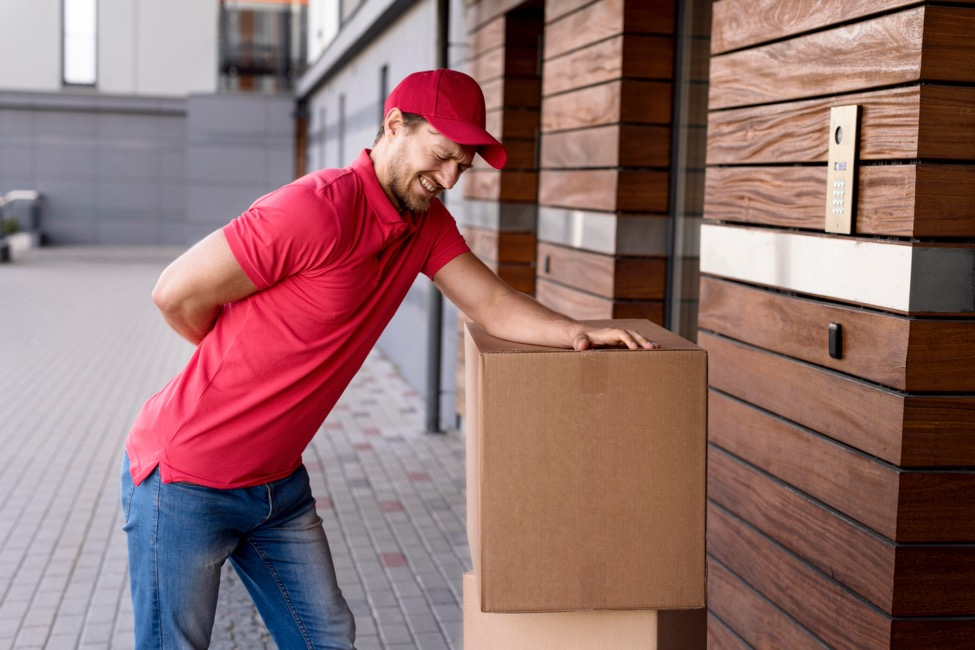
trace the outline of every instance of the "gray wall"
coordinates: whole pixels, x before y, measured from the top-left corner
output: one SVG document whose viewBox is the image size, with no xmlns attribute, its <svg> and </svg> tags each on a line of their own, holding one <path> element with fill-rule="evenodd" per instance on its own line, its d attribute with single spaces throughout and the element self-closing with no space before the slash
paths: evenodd
<svg viewBox="0 0 975 650">
<path fill-rule="evenodd" d="M 185 99 L 130 97 L 85 94 L 0 92 L 0 193 L 15 189 L 36 190 L 43 194 L 42 227 L 51 244 L 189 244 L 236 216 L 258 197 L 292 178 L 293 134 L 291 97 L 198 95 Z"/>
</svg>

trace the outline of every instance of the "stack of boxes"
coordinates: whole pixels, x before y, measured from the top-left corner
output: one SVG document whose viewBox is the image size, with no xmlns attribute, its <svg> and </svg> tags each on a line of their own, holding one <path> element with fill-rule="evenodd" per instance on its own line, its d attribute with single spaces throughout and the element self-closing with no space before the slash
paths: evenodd
<svg viewBox="0 0 975 650">
<path fill-rule="evenodd" d="M 468 536 L 474 569 L 464 576 L 464 649 L 648 649 L 704 647 L 707 363 L 705 350 L 645 320 L 593 321 L 594 325 L 633 328 L 662 346 L 652 351 L 601 349 L 579 352 L 519 344 L 493 338 L 473 323 L 466 326 Z"/>
</svg>

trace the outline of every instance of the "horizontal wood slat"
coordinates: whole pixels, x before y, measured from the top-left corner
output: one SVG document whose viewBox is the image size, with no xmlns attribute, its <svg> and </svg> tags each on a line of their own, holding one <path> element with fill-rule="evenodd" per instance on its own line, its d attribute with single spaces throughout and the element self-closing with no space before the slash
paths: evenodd
<svg viewBox="0 0 975 650">
<path fill-rule="evenodd" d="M 545 134 L 541 140 L 541 167 L 551 169 L 595 168 L 604 167 L 655 167 L 668 168 L 670 159 L 670 143 L 671 131 L 669 127 L 652 125 L 614 124 L 575 131 Z"/>
<path fill-rule="evenodd" d="M 905 237 L 975 237 L 975 207 L 970 190 L 975 183 L 975 165 L 902 165 L 860 166 L 854 230 L 859 234 Z M 825 224 L 824 212 L 827 192 L 826 167 L 708 167 L 705 177 L 705 219 L 823 231 Z"/>
<path fill-rule="evenodd" d="M 668 36 L 621 35 L 607 40 L 598 42 L 560 57 L 545 62 L 542 91 L 545 96 L 615 80 L 621 77 L 668 80 L 673 78 L 674 52 L 674 39 Z"/>
<path fill-rule="evenodd" d="M 536 200 L 538 192 L 538 175 L 536 171 L 508 170 L 498 170 L 478 168 L 470 169 L 465 175 L 464 192 L 464 198 L 484 200 L 532 203 Z"/>
<path fill-rule="evenodd" d="M 669 175 L 666 171 L 635 171 L 610 169 L 604 170 L 570 171 L 542 170 L 539 174 L 538 204 L 545 206 L 561 207 L 610 212 L 620 211 L 665 213 L 668 209 Z"/>
<path fill-rule="evenodd" d="M 492 229 L 472 227 L 464 227 L 463 234 L 468 244 L 474 254 L 483 260 L 490 260 L 504 263 L 512 262 L 533 263 L 536 258 L 536 237 L 534 233 L 528 232 L 500 232 Z"/>
<path fill-rule="evenodd" d="M 775 352 L 827 367 L 903 391 L 946 392 L 975 392 L 975 320 L 930 320 L 914 319 L 789 296 L 711 277 L 704 277 L 700 285 L 699 327 Z M 832 322 L 842 326 L 842 358 L 830 358 L 828 348 L 828 327 Z"/>
<path fill-rule="evenodd" d="M 632 80 L 619 80 L 553 96 L 546 96 L 542 103 L 541 127 L 543 132 L 585 128 L 625 122 L 629 123 L 670 125 L 672 109 L 671 103 L 672 87 L 671 82 Z"/>
<path fill-rule="evenodd" d="M 638 2 L 605 1 L 595 2 L 576 12 L 563 15 L 552 21 L 552 14 L 546 14 L 546 28 L 544 50 L 545 60 L 551 59 L 559 55 L 623 33 L 664 34 L 673 34 L 675 27 L 675 0 L 643 0 Z"/>
<path fill-rule="evenodd" d="M 498 135 L 499 139 L 504 142 L 514 138 L 529 140 L 533 140 L 536 136 L 540 126 L 541 116 L 540 108 L 510 108 L 487 111 L 486 128 L 490 133 Z"/>
<path fill-rule="evenodd" d="M 831 512 L 790 486 L 770 478 L 736 459 L 712 444 L 708 457 L 708 498 L 754 527 L 890 614 L 894 599 L 895 544 Z"/>
<path fill-rule="evenodd" d="M 830 647 L 839 649 L 888 648 L 891 634 L 891 620 L 880 612 L 794 557 L 710 501 L 707 512 L 708 548 L 713 558 L 804 626 L 813 630 Z"/>
<path fill-rule="evenodd" d="M 861 0 L 849 3 L 839 2 L 823 2 L 819 0 L 791 0 L 787 3 L 777 0 L 719 0 L 713 3 L 713 29 L 711 37 L 711 53 L 717 54 L 791 36 L 837 24 L 849 22 L 876 13 L 887 12 L 914 4 L 918 0 Z"/>
<path fill-rule="evenodd" d="M 825 644 L 838 649 L 871 648 L 964 648 L 975 635 L 975 618 L 892 618 L 873 608 L 824 575 L 798 560 L 713 503 L 708 508 L 707 521 L 709 548 L 713 558 L 808 629 L 815 631 Z M 757 647 L 791 647 L 783 646 L 757 644 Z"/>
<path fill-rule="evenodd" d="M 536 298 L 543 304 L 555 310 L 577 319 L 637 318 L 650 320 L 659 324 L 663 323 L 664 309 L 664 301 L 628 301 L 610 300 L 552 282 L 541 278 L 536 278 Z"/>
<path fill-rule="evenodd" d="M 953 160 L 975 160 L 975 87 L 924 85 L 762 106 L 711 112 L 708 118 L 707 161 L 710 165 L 732 165 L 801 162 L 827 162 L 830 107 L 846 105 L 861 105 L 859 160 L 883 160 L 923 158 Z"/>
<path fill-rule="evenodd" d="M 662 300 L 665 296 L 667 260 L 658 258 L 634 258 L 605 255 L 544 243 L 538 243 L 538 276 L 546 279 L 607 298 L 627 299 Z"/>
<path fill-rule="evenodd" d="M 975 612 L 975 545 L 896 544 L 840 516 L 800 493 L 793 488 L 749 467 L 716 447 L 709 450 L 708 471 L 708 496 L 714 501 L 836 580 L 863 596 L 889 614 L 896 616 L 966 615 Z"/>
<path fill-rule="evenodd" d="M 823 644 L 805 630 L 773 604 L 738 578 L 719 563 L 711 559 L 708 565 L 708 601 L 710 613 L 719 618 L 709 623 L 708 648 L 750 649 L 757 648 L 800 650 L 822 650 Z"/>
<path fill-rule="evenodd" d="M 926 6 L 887 15 L 858 23 L 798 37 L 785 41 L 713 57 L 711 61 L 709 105 L 712 110 L 741 106 L 777 102 L 814 96 L 861 91 L 865 89 L 922 81 L 975 82 L 975 66 L 969 65 L 975 53 L 975 40 L 969 37 L 975 29 L 975 10 L 963 7 L 938 7 Z"/>
<path fill-rule="evenodd" d="M 975 467 L 975 397 L 957 396 L 923 396 L 906 395 L 869 384 L 831 371 L 776 355 L 701 331 L 697 341 L 709 351 L 709 380 L 713 387 L 893 464 L 904 467 Z"/>
</svg>

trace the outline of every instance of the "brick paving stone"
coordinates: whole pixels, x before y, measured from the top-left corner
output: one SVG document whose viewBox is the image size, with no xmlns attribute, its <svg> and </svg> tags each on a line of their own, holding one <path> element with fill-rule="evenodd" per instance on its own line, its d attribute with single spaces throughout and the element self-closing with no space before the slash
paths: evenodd
<svg viewBox="0 0 975 650">
<path fill-rule="evenodd" d="M 83 648 L 127 650 L 133 647 L 125 542 L 118 499 L 118 474 L 122 441 L 140 405 L 183 366 L 193 349 L 168 329 L 148 299 L 158 274 L 180 251 L 175 248 L 39 248 L 0 268 L 0 549 L 0 650 Z M 381 354 L 374 351 L 305 453 L 305 461 L 336 564 L 340 584 L 356 616 L 360 650 L 406 648 L 455 650 L 462 647 L 460 578 L 471 565 L 466 541 L 465 452 L 461 434 L 425 435 L 422 398 Z M 275 647 L 242 584 L 228 564 L 222 573 L 220 599 L 211 647 L 246 650 Z"/>
</svg>

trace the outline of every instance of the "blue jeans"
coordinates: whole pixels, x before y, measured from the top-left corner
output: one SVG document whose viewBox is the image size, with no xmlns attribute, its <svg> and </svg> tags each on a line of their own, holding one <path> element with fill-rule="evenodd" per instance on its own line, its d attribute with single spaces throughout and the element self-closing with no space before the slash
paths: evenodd
<svg viewBox="0 0 975 650">
<path fill-rule="evenodd" d="M 329 546 L 310 489 L 307 471 L 303 466 L 284 479 L 255 487 L 223 490 L 184 483 L 162 483 L 158 468 L 137 488 L 132 482 L 127 455 L 123 457 L 121 478 L 123 522 L 128 541 L 130 577 L 137 649 L 208 648 L 215 615 L 222 564 L 229 559 L 254 601 L 277 646 L 282 649 L 311 648 L 353 649 L 355 629 L 354 618 L 337 584 Z"/>
</svg>

